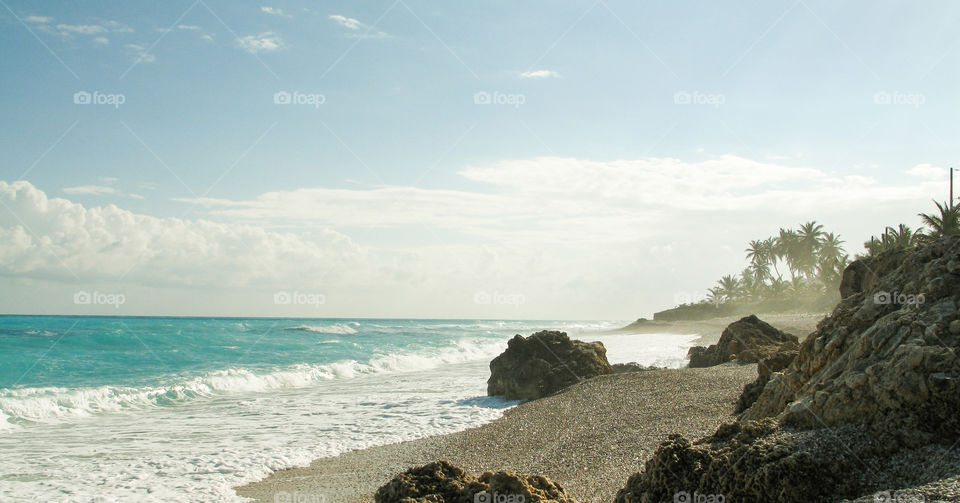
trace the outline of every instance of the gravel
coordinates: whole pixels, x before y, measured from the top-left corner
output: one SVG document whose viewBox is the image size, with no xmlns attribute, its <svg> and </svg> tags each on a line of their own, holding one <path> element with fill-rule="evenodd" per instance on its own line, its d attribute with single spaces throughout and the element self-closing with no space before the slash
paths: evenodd
<svg viewBox="0 0 960 503">
<path fill-rule="evenodd" d="M 238 494 L 260 501 L 369 502 L 377 488 L 402 470 L 443 458 L 475 475 L 488 470 L 510 470 L 521 473 L 544 474 L 563 485 L 581 502 L 612 501 L 617 490 L 624 486 L 628 477 L 639 470 L 663 440 L 671 433 L 680 433 L 689 438 L 699 438 L 713 433 L 722 422 L 732 420 L 734 404 L 744 385 L 757 377 L 756 365 L 726 364 L 711 368 L 657 370 L 602 376 L 581 382 L 555 395 L 519 405 L 491 423 L 461 432 L 350 452 L 335 457 L 316 460 L 308 467 L 279 471 L 262 481 L 237 488 Z"/>
</svg>

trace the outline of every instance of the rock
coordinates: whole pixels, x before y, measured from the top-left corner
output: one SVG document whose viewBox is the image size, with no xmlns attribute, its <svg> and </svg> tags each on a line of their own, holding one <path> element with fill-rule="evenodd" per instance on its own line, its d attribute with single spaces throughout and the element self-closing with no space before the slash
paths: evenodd
<svg viewBox="0 0 960 503">
<path fill-rule="evenodd" d="M 798 339 L 794 336 L 779 330 L 758 318 L 753 314 L 730 324 L 723 332 L 717 344 L 705 348 L 701 347 L 695 347 L 688 349 L 689 367 L 694 368 L 714 366 L 736 359 L 740 363 L 756 363 L 763 359 L 775 355 L 785 344 L 794 348 L 798 346 Z"/>
<path fill-rule="evenodd" d="M 794 361 L 799 352 L 797 346 L 789 343 L 784 343 L 775 354 L 762 360 L 758 364 L 758 377 L 754 382 L 746 384 L 735 408 L 735 413 L 741 413 L 751 406 L 755 402 L 774 373 L 783 371 Z"/>
<path fill-rule="evenodd" d="M 513 502 L 576 503 L 575 499 L 568 494 L 562 486 L 541 475 L 519 475 L 508 471 L 486 472 L 476 479 L 461 469 L 445 461 L 437 461 L 427 465 L 410 469 L 398 475 L 377 490 L 374 497 L 376 503 L 474 503 L 478 501 L 492 502 L 496 501 Z"/>
<path fill-rule="evenodd" d="M 491 376 L 487 382 L 488 395 L 502 395 L 509 399 L 535 399 L 552 394 L 584 379 L 613 373 L 613 369 L 606 359 L 606 350 L 600 341 L 589 343 L 570 339 L 565 332 L 551 331 L 542 331 L 525 338 L 518 334 L 509 341 L 507 349 L 490 363 Z"/>
<path fill-rule="evenodd" d="M 617 373 L 638 372 L 650 370 L 655 370 L 659 367 L 649 366 L 644 366 L 639 364 L 635 362 L 630 362 L 628 363 L 620 363 L 612 365 L 613 373 Z"/>
<path fill-rule="evenodd" d="M 876 276 L 871 271 L 865 260 L 857 260 L 850 263 L 843 272 L 840 287 L 839 287 L 841 298 L 845 298 L 864 291 L 865 289 L 869 290 L 870 284 L 876 280 Z"/>
<path fill-rule="evenodd" d="M 752 396 L 741 396 L 745 412 L 734 422 L 721 426 L 714 435 L 693 443 L 680 436 L 671 437 L 617 495 L 617 502 L 671 501 L 677 490 L 724 495 L 727 501 L 799 502 L 804 501 L 828 501 L 869 496 L 872 492 L 914 487 L 945 475 L 889 460 L 908 452 L 915 459 L 929 459 L 931 452 L 960 442 L 960 337 L 952 328 L 959 319 L 960 284 L 950 271 L 950 261 L 960 261 L 960 236 L 951 236 L 912 250 L 896 251 L 861 261 L 864 269 L 875 275 L 847 281 L 845 297 L 802 343 L 795 357 L 781 372 L 774 370 L 791 357 L 789 349 L 761 361 L 759 372 L 768 379 L 751 405 Z M 761 378 L 743 394 L 755 395 Z"/>
</svg>

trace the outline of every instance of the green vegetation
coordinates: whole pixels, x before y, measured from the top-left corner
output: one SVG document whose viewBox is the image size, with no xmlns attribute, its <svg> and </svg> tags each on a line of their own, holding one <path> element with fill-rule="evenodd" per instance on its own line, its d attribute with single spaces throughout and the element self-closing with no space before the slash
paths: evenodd
<svg viewBox="0 0 960 503">
<path fill-rule="evenodd" d="M 947 236 L 960 234 L 960 207 L 952 207 L 946 202 L 941 203 L 934 200 L 937 211 L 936 213 L 923 213 L 917 214 L 925 225 L 915 230 L 901 223 L 897 228 L 887 227 L 879 237 L 874 236 L 868 241 L 864 243 L 868 256 L 874 256 L 887 251 L 913 248 L 919 245 Z"/>
<path fill-rule="evenodd" d="M 819 296 L 837 289 L 843 270 L 849 261 L 841 239 L 833 233 L 824 232 L 822 225 L 812 221 L 801 225 L 797 230 L 780 228 L 777 236 L 751 241 L 745 251 L 749 266 L 738 275 L 728 275 L 721 278 L 715 287 L 709 289 L 708 297 L 705 302 L 719 304 L 738 301 L 759 302 L 766 300 L 798 296 Z M 786 279 L 784 273 L 790 274 Z"/>
</svg>

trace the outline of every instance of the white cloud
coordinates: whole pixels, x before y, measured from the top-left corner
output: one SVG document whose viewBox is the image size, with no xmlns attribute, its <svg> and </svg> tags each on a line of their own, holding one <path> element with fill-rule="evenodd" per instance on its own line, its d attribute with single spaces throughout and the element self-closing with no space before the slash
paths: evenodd
<svg viewBox="0 0 960 503">
<path fill-rule="evenodd" d="M 208 221 L 159 218 L 137 214 L 112 206 L 88 208 L 64 199 L 51 198 L 27 182 L 0 182 L 0 269 L 4 274 L 23 275 L 71 280 L 104 281 L 126 277 L 131 281 L 160 286 L 210 286 L 261 285 L 275 288 L 301 286 L 306 276 L 316 282 L 332 271 L 343 270 L 363 252 L 347 238 L 333 231 L 321 230 L 309 239 L 238 224 L 221 224 Z"/>
<path fill-rule="evenodd" d="M 124 47 L 132 61 L 136 63 L 152 63 L 156 61 L 156 57 L 152 54 L 148 52 L 145 46 L 138 44 L 126 44 Z"/>
<path fill-rule="evenodd" d="M 93 42 L 102 45 L 108 45 L 109 43 L 109 39 L 105 37 L 96 37 L 92 39 Z"/>
<path fill-rule="evenodd" d="M 359 31 L 363 30 L 365 33 L 354 33 L 347 35 L 353 38 L 386 38 L 390 35 L 382 31 L 376 30 L 370 26 L 356 19 L 337 14 L 327 16 L 341 26 L 350 30 Z"/>
<path fill-rule="evenodd" d="M 248 35 L 237 39 L 238 46 L 251 53 L 268 52 L 276 51 L 285 47 L 284 43 L 277 35 L 272 32 L 265 32 L 258 35 Z"/>
<path fill-rule="evenodd" d="M 100 177 L 99 180 L 104 183 L 112 184 L 118 182 L 119 180 L 118 178 L 114 177 Z"/>
<path fill-rule="evenodd" d="M 556 78 L 560 78 L 560 74 L 558 72 L 551 70 L 547 70 L 543 70 L 527 71 L 521 73 L 519 78 L 526 79 L 533 79 Z"/>
<path fill-rule="evenodd" d="M 260 10 L 264 13 L 270 15 L 280 17 L 292 17 L 287 14 L 281 9 L 268 6 L 261 6 Z"/>
<path fill-rule="evenodd" d="M 59 24 L 55 26 L 57 30 L 64 34 L 85 35 L 95 35 L 108 32 L 106 27 L 98 25 L 81 25 Z"/>
<path fill-rule="evenodd" d="M 24 17 L 24 21 L 28 23 L 39 24 L 45 24 L 50 23 L 53 19 L 52 17 L 44 16 L 32 15 Z"/>
<path fill-rule="evenodd" d="M 75 286 L 74 272 L 85 284 L 114 281 L 130 269 L 124 284 L 167 289 L 168 313 L 284 315 L 264 302 L 264 288 L 323 292 L 332 310 L 301 315 L 524 317 L 637 317 L 635 310 L 669 307 L 676 291 L 707 288 L 717 277 L 744 268 L 743 243 L 814 218 L 844 238 L 851 253 L 871 234 L 901 222 L 916 226 L 916 212 L 928 210 L 930 195 L 943 190 L 943 182 L 902 175 L 903 179 L 880 182 L 870 177 L 838 175 L 814 168 L 727 155 L 696 162 L 667 157 L 600 161 L 554 157 L 508 160 L 463 168 L 459 173 L 477 189 L 455 190 L 392 186 L 363 189 L 304 188 L 263 193 L 251 199 L 185 199 L 192 220 L 153 217 L 110 206 L 89 208 L 64 199 L 50 198 L 27 182 L 0 183 L 0 272 L 17 281 L 50 281 Z M 528 300 L 521 310 L 493 312 L 472 303 L 477 291 L 519 293 Z M 226 287 L 241 296 L 214 309 L 217 296 L 198 297 L 205 289 Z M 152 303 L 142 308 L 148 314 L 158 312 Z M 0 285 L 0 294 L 16 287 Z"/>
<path fill-rule="evenodd" d="M 915 166 L 906 171 L 907 174 L 923 179 L 930 180 L 947 181 L 949 177 L 948 170 L 947 168 L 939 167 L 924 163 Z"/>
<path fill-rule="evenodd" d="M 77 186 L 64 188 L 62 192 L 73 195 L 104 195 L 117 193 L 117 190 L 111 187 L 95 185 L 85 185 L 81 186 Z"/>
<path fill-rule="evenodd" d="M 180 30 L 196 31 L 202 29 L 198 26 L 194 25 L 187 25 L 181 24 L 176 27 Z"/>
</svg>

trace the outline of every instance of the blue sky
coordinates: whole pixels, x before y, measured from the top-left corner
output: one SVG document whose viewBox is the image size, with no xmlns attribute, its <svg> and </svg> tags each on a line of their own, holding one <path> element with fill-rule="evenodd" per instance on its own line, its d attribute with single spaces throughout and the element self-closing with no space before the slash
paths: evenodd
<svg viewBox="0 0 960 503">
<path fill-rule="evenodd" d="M 743 242 L 813 218 L 844 235 L 854 253 L 869 235 L 928 209 L 930 198 L 943 199 L 943 170 L 959 159 L 955 151 L 960 7 L 956 3 L 794 2 L 418 2 L 222 2 L 209 0 L 155 4 L 6 1 L 0 9 L 0 122 L 0 181 L 28 181 L 29 187 L 10 185 L 0 227 L 12 234 L 20 226 L 27 240 L 7 252 L 4 273 L 14 280 L 4 293 L 16 312 L 74 312 L 66 293 L 88 290 L 134 291 L 126 314 L 282 314 L 253 283 L 231 283 L 229 302 L 221 291 L 226 275 L 271 279 L 270 292 L 284 287 L 322 290 L 329 301 L 319 315 L 631 318 L 672 303 L 673 292 L 705 289 L 716 275 L 741 269 Z M 169 279 L 188 276 L 192 256 L 160 251 L 181 218 L 189 226 L 222 225 L 227 241 L 251 225 L 274 243 L 289 233 L 296 244 L 268 252 L 242 244 L 243 259 L 210 256 L 211 279 L 204 284 Z M 271 261 L 286 253 L 308 262 L 322 253 L 345 259 L 315 284 L 299 285 Z M 155 218 L 158 232 L 136 244 L 121 224 L 75 215 L 112 206 L 118 219 Z M 472 294 L 496 290 L 524 294 L 524 306 L 476 306 Z M 13 205 L 40 195 L 79 206 L 62 206 L 72 223 L 44 208 Z M 121 97 L 122 105 L 74 103 L 76 93 Z M 689 268 L 690 249 L 716 248 L 710 260 Z M 278 92 L 323 102 L 318 105 L 274 103 Z M 203 251 L 227 249 L 200 231 Z M 124 248 L 122 257 L 101 258 L 97 250 Z M 576 243 L 578 236 L 614 253 Z M 677 207 L 650 197 L 654 190 Z"/>
</svg>

